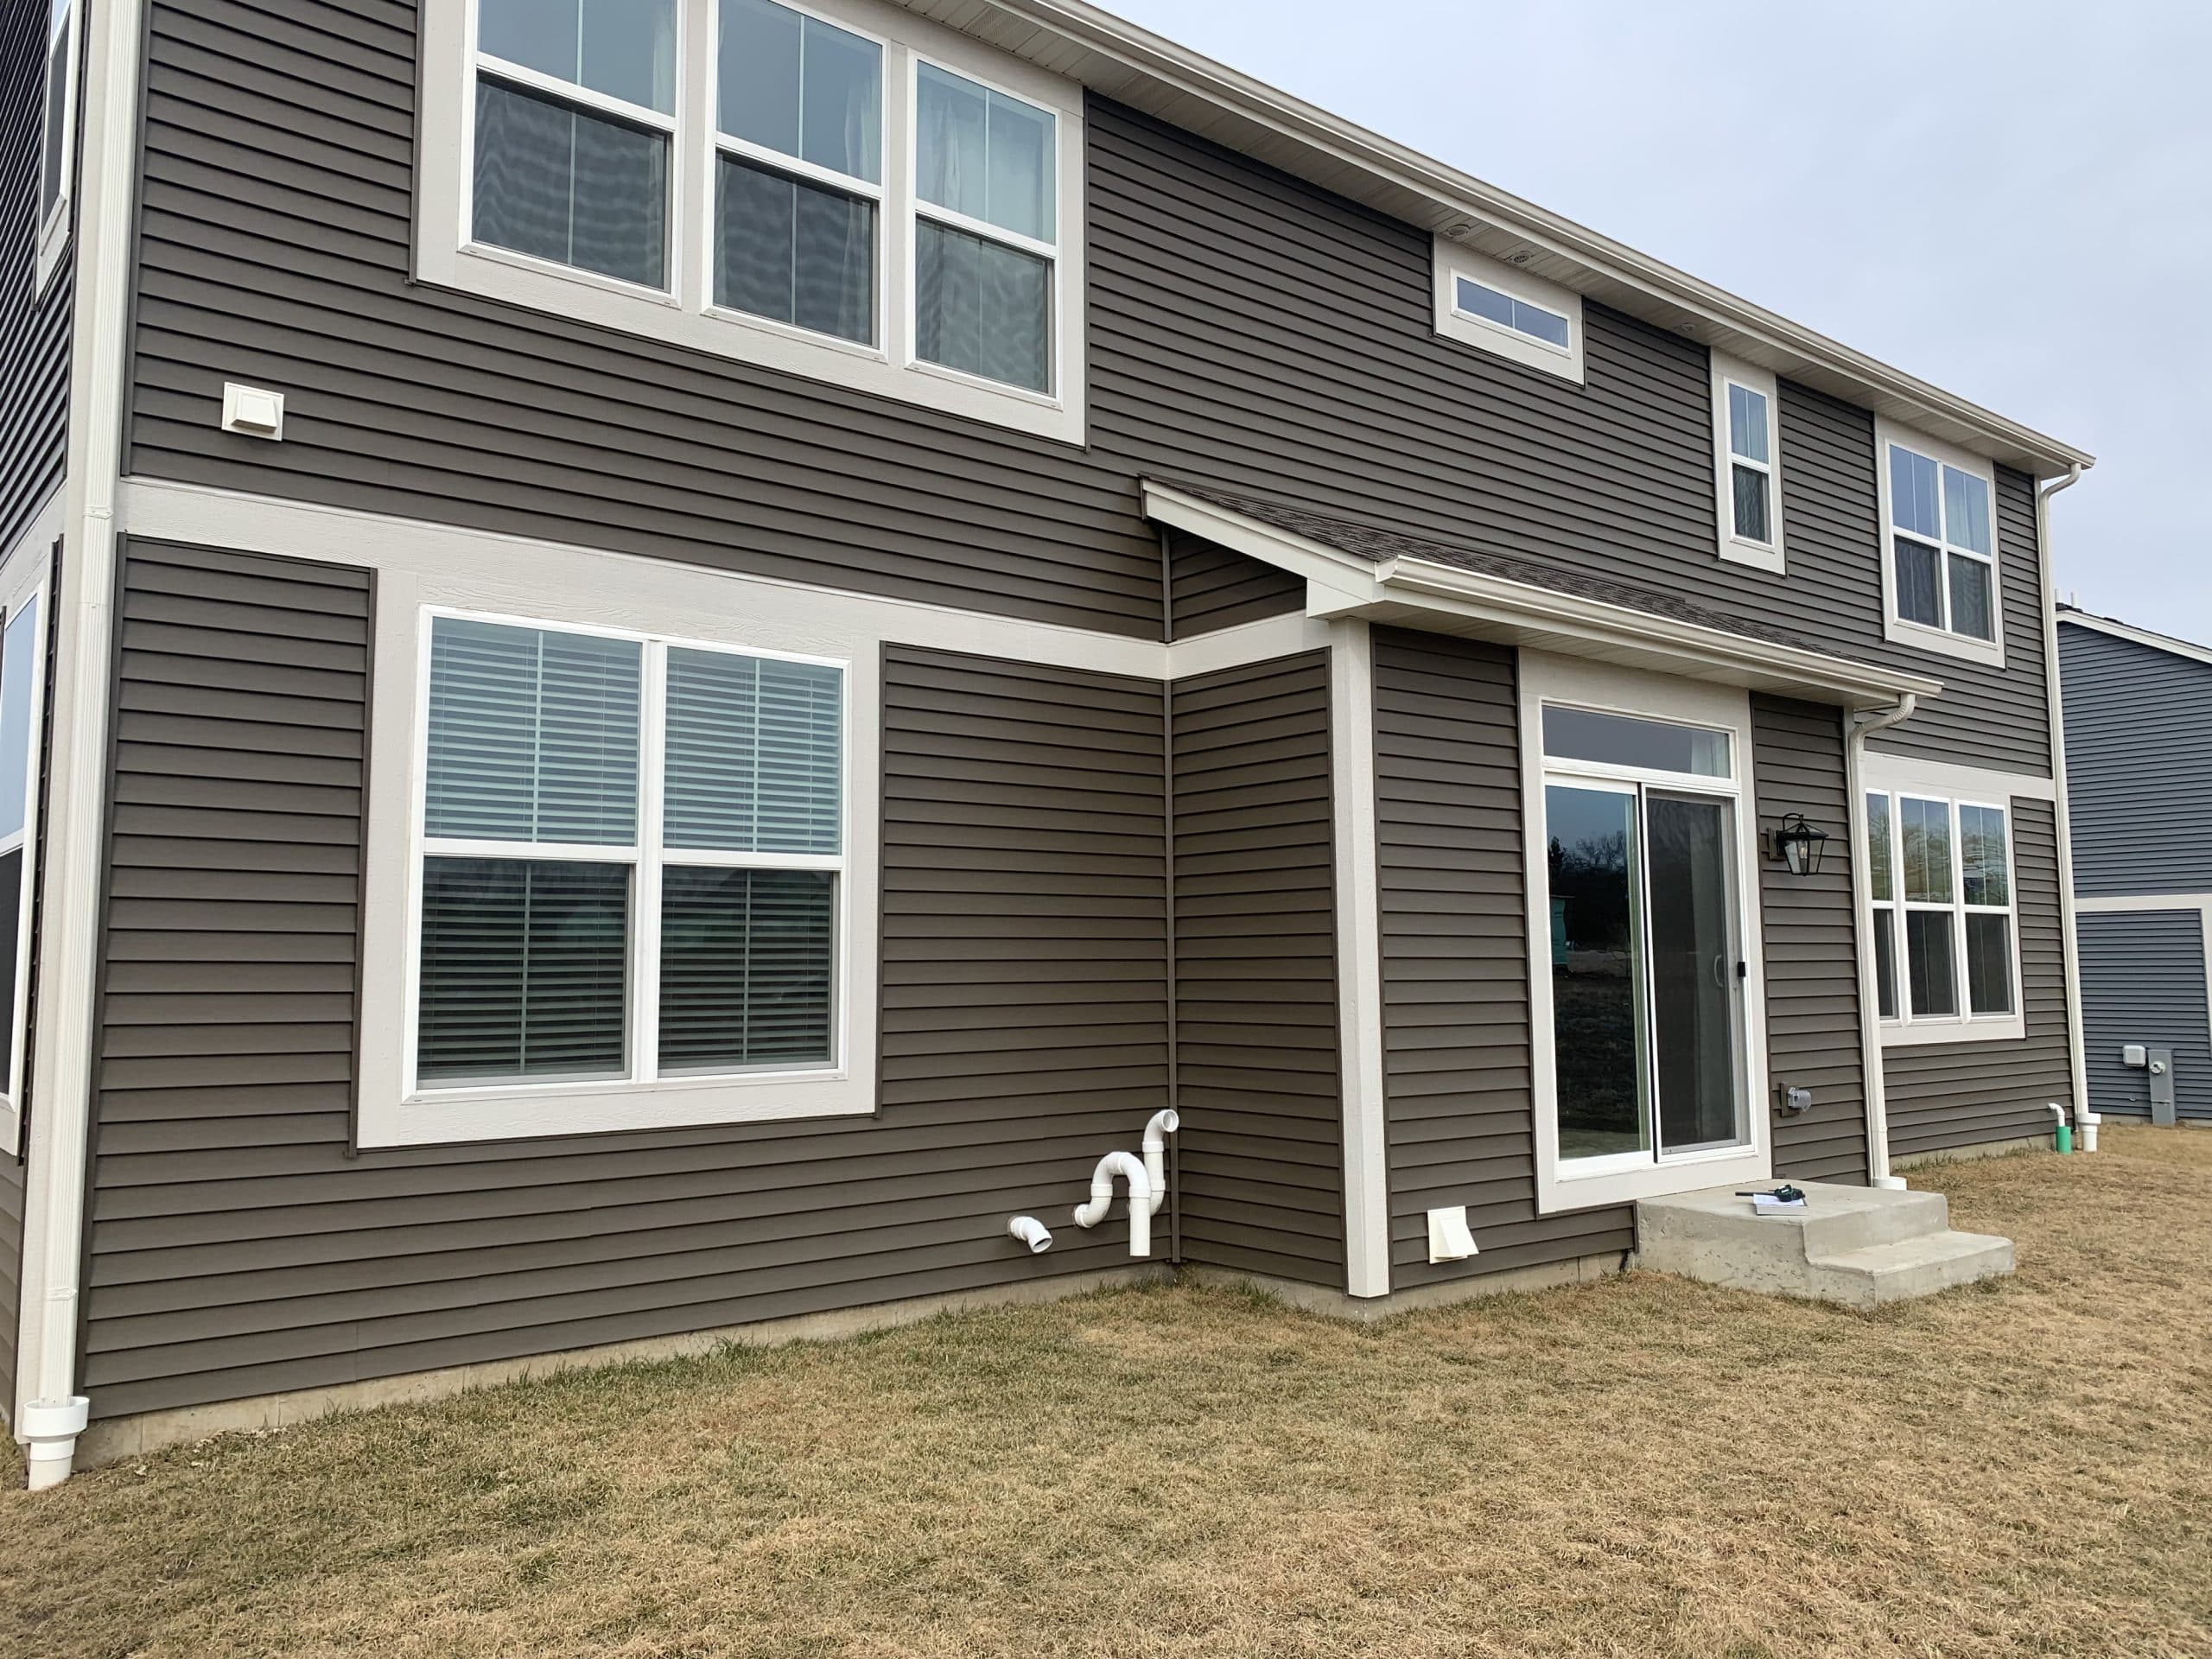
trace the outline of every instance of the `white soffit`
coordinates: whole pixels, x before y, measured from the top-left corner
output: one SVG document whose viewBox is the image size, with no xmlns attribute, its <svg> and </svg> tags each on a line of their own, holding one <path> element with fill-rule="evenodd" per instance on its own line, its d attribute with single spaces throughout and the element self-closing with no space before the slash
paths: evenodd
<svg viewBox="0 0 2212 1659">
<path fill-rule="evenodd" d="M 1402 220 L 1440 233 L 1626 313 L 2013 468 L 2044 479 L 2094 465 L 2094 456 L 1953 395 L 1492 186 L 1077 0 L 896 0 L 899 4 L 1164 120 Z"/>
</svg>

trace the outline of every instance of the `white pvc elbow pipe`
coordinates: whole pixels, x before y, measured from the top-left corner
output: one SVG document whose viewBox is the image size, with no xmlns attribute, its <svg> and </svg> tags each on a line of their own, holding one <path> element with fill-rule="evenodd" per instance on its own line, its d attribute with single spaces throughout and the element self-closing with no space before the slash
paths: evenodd
<svg viewBox="0 0 2212 1659">
<path fill-rule="evenodd" d="M 1177 1133 L 1179 1128 L 1179 1115 L 1171 1108 L 1156 1112 L 1146 1125 L 1142 1142 L 1143 1160 L 1151 1190 L 1147 1213 L 1156 1215 L 1163 1205 L 1168 1194 L 1165 1162 L 1165 1137 Z"/>
<path fill-rule="evenodd" d="M 1140 1257 L 1150 1255 L 1151 1187 L 1145 1164 L 1132 1154 L 1116 1150 L 1103 1156 L 1094 1170 L 1089 1202 L 1075 1208 L 1071 1215 L 1076 1224 L 1089 1230 L 1105 1219 L 1114 1196 L 1114 1185 L 1117 1176 L 1128 1185 L 1131 1255 Z"/>
<path fill-rule="evenodd" d="M 1027 1216 L 1016 1216 L 1009 1219 L 1007 1229 L 1008 1235 L 1026 1246 L 1032 1254 L 1041 1254 L 1050 1249 L 1052 1242 L 1052 1234 L 1036 1217 Z"/>
</svg>

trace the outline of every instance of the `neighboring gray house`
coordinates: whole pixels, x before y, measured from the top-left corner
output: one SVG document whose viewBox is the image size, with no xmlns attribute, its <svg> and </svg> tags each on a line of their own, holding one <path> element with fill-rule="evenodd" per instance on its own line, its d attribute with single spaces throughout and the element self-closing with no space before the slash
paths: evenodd
<svg viewBox="0 0 2212 1659">
<path fill-rule="evenodd" d="M 780 1321 L 1068 1289 L 1181 1263 L 1350 1310 L 1618 1268 L 1643 1198 L 1774 1177 L 1866 1183 L 1917 1155 L 2033 1141 L 2079 1099 L 2044 496 L 2088 456 L 1073 0 L 1 0 L 0 319 L 9 381 L 0 483 L 0 874 L 16 921 L 0 1154 L 0 1401 L 51 1434 L 87 1401 L 86 1459 L 361 1400 Z M 1141 1255 L 1121 1197 L 1091 1230 L 1071 1224 L 1100 1160 L 1179 1111 Z M 1788 864 L 1799 820 L 1827 838 L 1815 873 Z M 1024 1216 L 1058 1235 L 1045 1254 L 1008 1235 Z"/>
<path fill-rule="evenodd" d="M 2102 1113 L 2212 1125 L 2212 650 L 2062 604 L 2057 609 L 2088 1084 L 2092 1109 Z"/>
</svg>

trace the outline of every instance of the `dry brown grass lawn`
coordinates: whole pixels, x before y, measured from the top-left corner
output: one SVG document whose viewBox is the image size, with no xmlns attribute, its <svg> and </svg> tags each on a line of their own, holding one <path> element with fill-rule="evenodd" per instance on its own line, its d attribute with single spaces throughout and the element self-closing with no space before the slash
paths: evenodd
<svg viewBox="0 0 2212 1659">
<path fill-rule="evenodd" d="M 0 1494 L 0 1653 L 42 1656 L 487 1655 L 1337 1655 L 1908 1656 L 2212 1655 L 2212 1135 L 2134 1130 L 2095 1159 L 2011 1158 L 1936 1172 L 1961 1224 L 2016 1237 L 2018 1276 L 1868 1318 L 1649 1276 L 1466 1306 L 1359 1331 L 1234 1294 L 1167 1290 L 946 1319 L 869 1339 L 573 1376 L 207 1446 L 80 1478 L 53 1495 Z"/>
</svg>

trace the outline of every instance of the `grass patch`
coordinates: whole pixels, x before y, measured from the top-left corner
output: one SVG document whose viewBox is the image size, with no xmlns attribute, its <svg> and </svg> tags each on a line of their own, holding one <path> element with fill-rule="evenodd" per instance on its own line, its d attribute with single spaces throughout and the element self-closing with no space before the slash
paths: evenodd
<svg viewBox="0 0 2212 1659">
<path fill-rule="evenodd" d="M 1305 1317 L 1236 1291 L 1143 1291 L 939 1319 L 866 1338 L 580 1373 L 197 1447 L 80 1477 L 54 1494 L 0 1493 L 0 1654 L 54 1656 L 594 1656 L 1182 1655 L 1779 1656 L 2206 1655 L 2212 1642 L 2212 1135 L 2120 1128 L 2095 1159 L 2015 1158 L 1949 1166 L 1913 1178 L 1950 1194 L 1956 1224 L 2017 1239 L 2014 1279 L 1864 1316 L 1644 1274 L 1356 1326 Z"/>
</svg>

